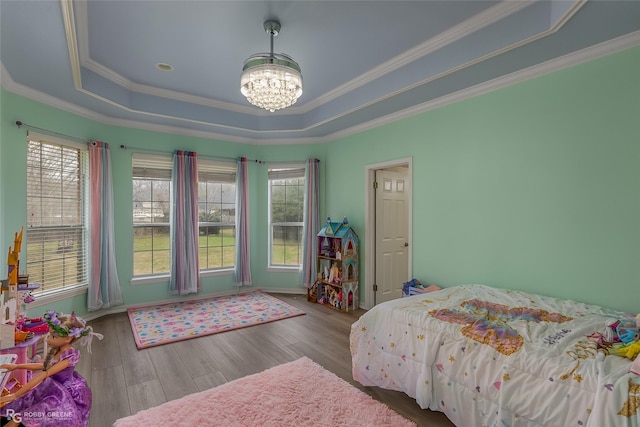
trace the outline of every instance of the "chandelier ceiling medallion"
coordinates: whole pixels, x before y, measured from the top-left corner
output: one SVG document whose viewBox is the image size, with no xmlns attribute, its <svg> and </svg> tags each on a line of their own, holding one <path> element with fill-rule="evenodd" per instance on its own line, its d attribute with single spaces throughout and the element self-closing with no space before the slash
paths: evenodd
<svg viewBox="0 0 640 427">
<path fill-rule="evenodd" d="M 244 62 L 241 80 L 241 92 L 251 104 L 272 112 L 294 105 L 302 93 L 302 78 L 300 66 L 289 55 L 273 53 L 273 41 L 281 29 L 280 23 L 275 21 L 266 21 L 263 27 L 270 37 L 270 53 L 260 53 L 252 55 Z"/>
</svg>

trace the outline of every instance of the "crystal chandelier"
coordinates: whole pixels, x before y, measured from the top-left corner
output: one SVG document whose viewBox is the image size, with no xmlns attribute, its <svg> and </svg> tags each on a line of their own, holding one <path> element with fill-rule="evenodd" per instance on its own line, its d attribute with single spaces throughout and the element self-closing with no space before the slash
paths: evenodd
<svg viewBox="0 0 640 427">
<path fill-rule="evenodd" d="M 270 53 L 261 53 L 250 56 L 244 63 L 241 79 L 241 92 L 251 104 L 272 112 L 293 105 L 302 94 L 302 77 L 299 65 L 288 55 L 273 53 L 273 38 L 278 35 L 281 27 L 279 22 L 272 21 L 266 21 L 263 28 L 270 36 Z"/>
</svg>

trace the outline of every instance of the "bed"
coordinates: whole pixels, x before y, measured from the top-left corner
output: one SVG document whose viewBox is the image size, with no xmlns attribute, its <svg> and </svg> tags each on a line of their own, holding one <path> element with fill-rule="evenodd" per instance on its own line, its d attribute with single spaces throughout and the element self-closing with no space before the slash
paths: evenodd
<svg viewBox="0 0 640 427">
<path fill-rule="evenodd" d="M 443 412 L 455 425 L 464 427 L 481 426 L 571 426 L 604 427 L 640 425 L 640 377 L 629 372 L 632 360 L 600 351 L 594 337 L 605 333 L 607 319 L 630 319 L 632 315 L 596 306 L 516 291 L 504 290 L 481 285 L 464 285 L 391 301 L 375 306 L 352 325 L 350 338 L 353 378 L 364 386 L 374 386 L 403 392 L 416 399 L 420 407 Z"/>
</svg>

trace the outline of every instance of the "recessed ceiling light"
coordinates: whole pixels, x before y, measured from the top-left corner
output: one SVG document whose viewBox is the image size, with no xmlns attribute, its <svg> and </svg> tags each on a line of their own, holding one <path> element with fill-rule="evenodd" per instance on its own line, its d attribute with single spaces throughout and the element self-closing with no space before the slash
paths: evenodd
<svg viewBox="0 0 640 427">
<path fill-rule="evenodd" d="M 173 70 L 173 66 L 169 65 L 171 64 L 162 63 L 158 63 L 157 65 L 156 63 L 156 68 L 162 71 L 171 71 Z"/>
</svg>

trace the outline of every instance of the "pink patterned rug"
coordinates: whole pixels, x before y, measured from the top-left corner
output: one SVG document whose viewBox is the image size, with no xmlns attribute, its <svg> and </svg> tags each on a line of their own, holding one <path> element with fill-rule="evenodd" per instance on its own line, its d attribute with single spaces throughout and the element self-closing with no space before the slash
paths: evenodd
<svg viewBox="0 0 640 427">
<path fill-rule="evenodd" d="M 229 296 L 213 297 L 196 300 L 171 303 L 160 305 L 129 308 L 128 313 L 137 347 L 141 349 L 183 340 L 266 323 L 305 314 L 303 311 L 260 291 L 256 291 Z"/>
<path fill-rule="evenodd" d="M 113 427 L 173 426 L 278 427 L 335 427 L 374 426 L 413 427 L 417 425 L 368 395 L 306 357 L 274 367 L 259 373 L 241 378 L 202 392 L 189 395 L 140 412 L 134 415 L 117 420 Z"/>
</svg>

